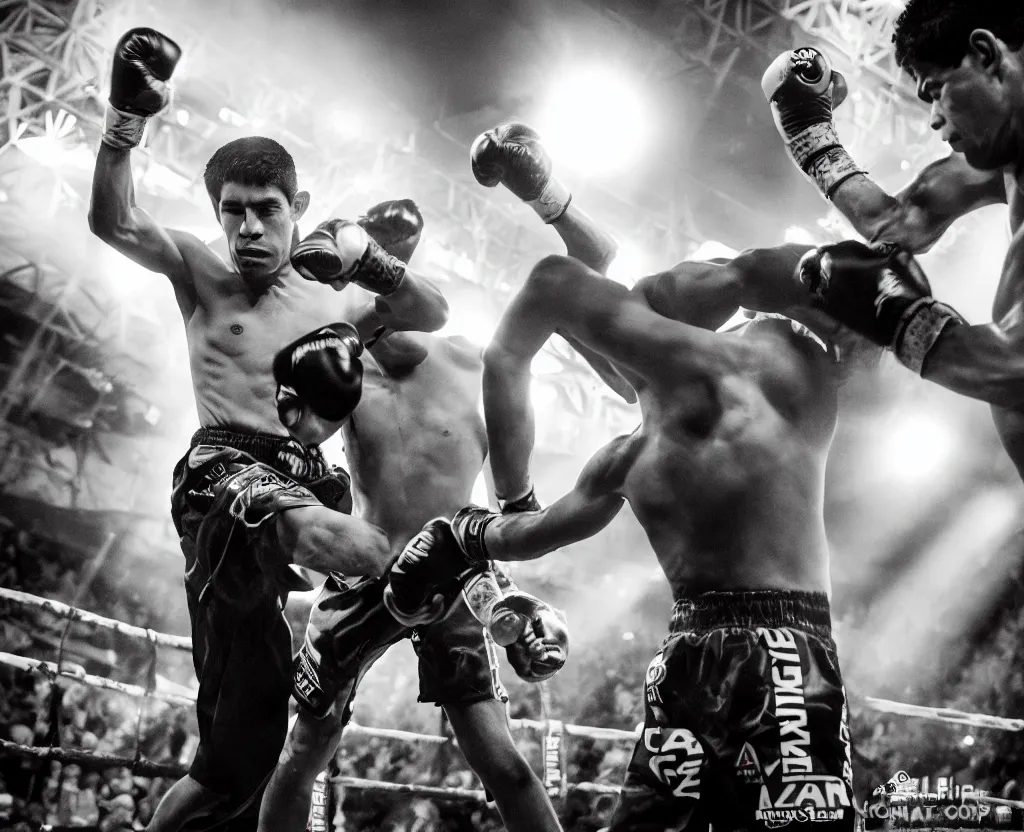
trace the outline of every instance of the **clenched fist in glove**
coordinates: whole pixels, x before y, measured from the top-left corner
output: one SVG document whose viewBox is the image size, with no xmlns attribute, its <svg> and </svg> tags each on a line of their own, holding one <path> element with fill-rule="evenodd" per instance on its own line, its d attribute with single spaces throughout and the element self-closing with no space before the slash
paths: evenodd
<svg viewBox="0 0 1024 832">
<path fill-rule="evenodd" d="M 517 197 L 530 205 L 546 224 L 554 222 L 563 215 L 571 200 L 571 194 L 552 174 L 552 162 L 536 131 L 524 124 L 512 122 L 500 125 L 480 135 L 471 147 L 471 163 L 473 174 L 480 184 L 490 188 L 502 183 Z"/>
<path fill-rule="evenodd" d="M 526 625 L 522 636 L 514 643 L 506 648 L 506 655 L 515 672 L 525 681 L 533 683 L 547 680 L 560 670 L 567 660 L 569 648 L 569 635 L 565 614 L 527 593 L 517 592 L 509 595 L 495 608 L 513 611 L 525 618 Z"/>
<path fill-rule="evenodd" d="M 278 385 L 277 402 L 279 419 L 294 437 L 304 444 L 319 444 L 337 429 L 339 423 L 349 416 L 361 399 L 363 367 L 360 358 L 363 347 L 355 328 L 346 322 L 339 322 L 309 333 L 293 342 L 278 353 L 273 364 L 273 374 Z"/>
<path fill-rule="evenodd" d="M 105 133 L 101 141 L 116 149 L 130 149 L 141 143 L 147 119 L 162 110 L 170 101 L 169 80 L 181 56 L 181 49 L 175 42 L 158 31 L 148 28 L 134 28 L 125 33 L 115 47 Z"/>
<path fill-rule="evenodd" d="M 762 90 L 771 107 L 775 122 L 797 167 L 815 183 L 826 197 L 831 197 L 836 188 L 848 178 L 863 171 L 859 169 L 839 141 L 833 120 L 833 109 L 841 104 L 847 93 L 846 81 L 841 74 L 833 70 L 827 57 L 817 49 L 806 47 L 784 52 L 771 64 L 762 77 Z"/>
<path fill-rule="evenodd" d="M 327 284 L 340 291 L 350 283 L 354 283 L 378 295 L 387 296 L 396 291 L 404 280 L 406 272 L 405 263 L 385 250 L 361 224 L 340 219 L 332 219 L 322 223 L 291 250 L 291 264 L 301 276 L 309 280 Z"/>
<path fill-rule="evenodd" d="M 487 568 L 487 562 L 471 563 L 459 548 L 447 518 L 438 518 L 427 523 L 420 532 L 409 541 L 390 569 L 383 599 L 385 606 L 395 619 L 406 626 L 413 627 L 431 623 L 441 619 L 458 597 L 467 578 Z"/>
<path fill-rule="evenodd" d="M 955 310 L 933 298 L 927 278 L 916 261 L 909 253 L 890 243 L 865 244 L 857 241 L 845 241 L 817 248 L 804 255 L 797 269 L 797 277 L 809 291 L 817 306 L 842 323 L 880 346 L 892 350 L 900 362 L 920 374 L 927 354 L 947 326 L 961 325 L 966 322 Z"/>
</svg>

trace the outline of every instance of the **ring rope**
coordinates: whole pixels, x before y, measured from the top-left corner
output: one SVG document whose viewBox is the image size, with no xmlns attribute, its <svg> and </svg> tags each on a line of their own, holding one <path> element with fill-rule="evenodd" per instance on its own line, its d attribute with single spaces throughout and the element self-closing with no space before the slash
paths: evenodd
<svg viewBox="0 0 1024 832">
<path fill-rule="evenodd" d="M 188 651 L 192 650 L 192 638 L 160 633 L 101 616 L 57 601 L 6 588 L 0 587 L 0 600 L 5 600 L 25 606 L 40 609 L 63 618 L 73 618 L 76 622 L 107 629 L 111 629 L 127 636 L 154 642 L 158 645 Z"/>
<path fill-rule="evenodd" d="M 1006 718 L 969 712 L 948 708 L 935 708 L 904 703 L 872 697 L 864 697 L 864 703 L 871 709 L 882 712 L 974 727 L 1018 732 L 1024 730 L 1024 719 Z"/>
</svg>

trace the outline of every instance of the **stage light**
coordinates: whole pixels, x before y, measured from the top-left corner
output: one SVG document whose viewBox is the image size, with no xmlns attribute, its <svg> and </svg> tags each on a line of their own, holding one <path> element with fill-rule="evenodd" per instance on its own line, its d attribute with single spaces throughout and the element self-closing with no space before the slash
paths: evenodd
<svg viewBox="0 0 1024 832">
<path fill-rule="evenodd" d="M 175 114 L 175 119 L 179 126 L 185 127 L 189 124 L 190 115 L 188 111 L 183 109 L 178 109 Z"/>
<path fill-rule="evenodd" d="M 551 89 L 536 122 L 548 150 L 559 164 L 577 169 L 595 177 L 623 172 L 638 163 L 648 144 L 651 132 L 651 115 L 635 87 L 627 80 L 622 71 L 606 66 L 592 65 L 558 75 L 559 79 Z"/>
<path fill-rule="evenodd" d="M 784 242 L 789 243 L 796 244 L 817 245 L 818 241 L 814 237 L 810 231 L 799 226 L 790 226 L 785 229 L 784 234 Z"/>
<path fill-rule="evenodd" d="M 738 251 L 720 242 L 713 240 L 707 240 L 695 248 L 686 259 L 696 261 L 705 261 L 720 258 L 730 259 L 734 258 L 738 255 Z"/>
<path fill-rule="evenodd" d="M 638 279 L 646 274 L 648 269 L 644 252 L 638 247 L 628 241 L 620 241 L 618 252 L 608 269 L 607 276 L 611 279 L 629 288 L 636 284 Z"/>
<path fill-rule="evenodd" d="M 926 482 L 942 473 L 953 460 L 957 446 L 957 436 L 949 422 L 936 413 L 921 411 L 912 413 L 901 412 L 893 415 L 877 434 L 877 440 L 873 447 L 873 453 L 878 471 L 884 476 L 908 483 Z"/>
<path fill-rule="evenodd" d="M 558 401 L 558 390 L 552 385 L 536 379 L 531 380 L 531 401 L 535 410 L 539 412 L 545 412 L 554 408 Z"/>
<path fill-rule="evenodd" d="M 226 106 L 221 108 L 218 113 L 218 118 L 223 122 L 233 127 L 244 127 L 248 122 L 248 118 Z"/>
<path fill-rule="evenodd" d="M 341 137 L 352 140 L 362 138 L 366 132 L 366 126 L 365 119 L 358 113 L 350 109 L 337 107 L 329 114 L 329 123 L 336 134 Z"/>
<path fill-rule="evenodd" d="M 962 744 L 965 746 L 970 747 L 974 745 L 975 741 L 974 737 L 970 735 L 967 735 L 962 738 Z"/>
</svg>

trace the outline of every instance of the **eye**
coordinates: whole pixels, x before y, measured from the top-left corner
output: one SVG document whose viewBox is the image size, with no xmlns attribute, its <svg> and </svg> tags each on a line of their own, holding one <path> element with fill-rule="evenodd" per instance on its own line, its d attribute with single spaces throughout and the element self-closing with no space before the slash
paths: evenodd
<svg viewBox="0 0 1024 832">
<path fill-rule="evenodd" d="M 236 206 L 231 205 L 229 206 L 221 206 L 221 214 L 239 215 L 242 213 L 241 209 Z"/>
</svg>

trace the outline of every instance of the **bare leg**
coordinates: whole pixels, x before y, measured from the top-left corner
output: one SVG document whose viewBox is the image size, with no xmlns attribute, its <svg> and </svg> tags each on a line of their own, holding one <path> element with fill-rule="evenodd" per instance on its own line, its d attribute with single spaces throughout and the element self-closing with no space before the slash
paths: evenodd
<svg viewBox="0 0 1024 832">
<path fill-rule="evenodd" d="M 321 506 L 302 506 L 283 511 L 276 518 L 278 539 L 282 555 L 297 564 L 325 574 L 335 570 L 353 576 L 379 576 L 389 561 L 390 547 L 387 538 L 381 530 L 355 517 Z"/>
<path fill-rule="evenodd" d="M 266 788 L 259 816 L 259 832 L 305 832 L 314 783 L 318 774 L 327 767 L 341 742 L 344 725 L 343 715 L 347 692 L 323 719 L 317 719 L 301 708 L 286 741 L 277 766 Z"/>
<path fill-rule="evenodd" d="M 548 256 L 535 267 L 522 290 L 509 305 L 485 354 L 483 385 L 484 406 L 496 491 L 503 495 L 522 493 L 529 487 L 529 463 L 535 437 L 533 414 L 529 399 L 530 367 L 533 358 L 553 332 L 566 333 L 610 360 L 636 390 L 655 384 L 676 391 L 683 377 L 697 373 L 723 351 L 713 334 L 671 320 L 653 311 L 643 297 L 610 280 L 602 280 L 575 259 Z"/>
<path fill-rule="evenodd" d="M 488 700 L 468 705 L 446 705 L 445 709 L 462 751 L 471 767 L 494 798 L 508 832 L 562 832 L 556 813 L 539 779 L 517 749 L 509 730 L 504 703 L 496 700 Z"/>
<path fill-rule="evenodd" d="M 161 799 L 147 828 L 147 832 L 177 832 L 191 821 L 213 813 L 217 810 L 222 810 L 228 799 L 225 795 L 207 789 L 189 775 L 185 775 L 170 788 Z"/>
</svg>

